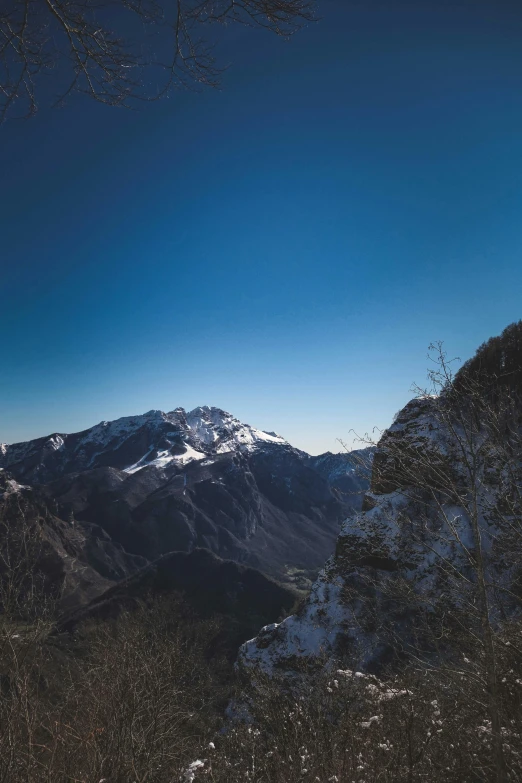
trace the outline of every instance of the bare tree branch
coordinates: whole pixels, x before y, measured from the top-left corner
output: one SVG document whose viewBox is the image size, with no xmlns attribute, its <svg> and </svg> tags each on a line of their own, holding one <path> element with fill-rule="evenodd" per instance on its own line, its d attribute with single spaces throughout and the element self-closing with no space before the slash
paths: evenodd
<svg viewBox="0 0 522 783">
<path fill-rule="evenodd" d="M 74 92 L 84 93 L 98 102 L 115 106 L 128 106 L 131 102 L 156 100 L 174 89 L 218 85 L 222 68 L 216 63 L 212 45 L 201 33 L 213 24 L 238 23 L 266 29 L 280 36 L 288 37 L 313 18 L 314 0 L 163 0 L 10 0 L 0 0 L 0 122 L 9 117 L 33 115 L 41 103 L 61 103 Z M 49 96 L 49 86 L 55 95 Z"/>
</svg>

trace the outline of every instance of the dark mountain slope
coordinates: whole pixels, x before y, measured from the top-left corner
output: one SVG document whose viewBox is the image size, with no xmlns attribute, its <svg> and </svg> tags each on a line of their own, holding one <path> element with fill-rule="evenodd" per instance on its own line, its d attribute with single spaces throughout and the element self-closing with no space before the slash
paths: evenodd
<svg viewBox="0 0 522 783">
<path fill-rule="evenodd" d="M 247 454 L 230 452 L 218 455 L 211 461 L 192 461 L 181 473 L 174 470 L 171 475 L 150 466 L 130 475 L 112 468 L 98 468 L 92 471 L 69 475 L 46 486 L 44 492 L 80 521 L 99 525 L 128 552 L 141 555 L 152 560 L 172 550 L 189 551 L 196 547 L 206 547 L 220 555 L 258 567 L 268 572 L 283 575 L 287 566 L 298 566 L 312 571 L 319 568 L 329 554 L 342 521 L 350 511 L 350 506 L 339 499 L 322 476 L 309 467 L 293 448 L 277 446 Z"/>
<path fill-rule="evenodd" d="M 206 618 L 218 616 L 228 619 L 227 638 L 231 650 L 237 651 L 237 645 L 249 638 L 264 625 L 288 614 L 298 599 L 298 593 L 277 583 L 256 570 L 219 558 L 206 549 L 195 549 L 191 553 L 173 552 L 165 555 L 95 598 L 86 606 L 62 618 L 58 624 L 58 631 L 71 631 L 87 620 L 114 618 L 124 610 L 133 610 L 140 602 L 175 594 L 181 596 L 183 603 L 201 617 Z"/>
<path fill-rule="evenodd" d="M 113 542 L 105 530 L 95 524 L 76 521 L 63 513 L 63 509 L 37 489 L 21 486 L 6 471 L 0 471 L 0 577 L 3 595 L 10 591 L 14 599 L 23 604 L 25 591 L 34 589 L 53 598 L 59 597 L 62 608 L 76 606 L 89 600 L 115 582 L 125 578 L 146 563 L 145 558 L 127 553 L 119 543 Z"/>
</svg>

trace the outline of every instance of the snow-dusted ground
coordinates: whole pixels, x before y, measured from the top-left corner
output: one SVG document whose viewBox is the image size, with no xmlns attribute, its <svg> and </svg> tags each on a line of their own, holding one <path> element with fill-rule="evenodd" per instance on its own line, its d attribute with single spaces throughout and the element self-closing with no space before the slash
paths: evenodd
<svg viewBox="0 0 522 783">
<path fill-rule="evenodd" d="M 436 605 L 463 608 L 473 600 L 466 587 L 473 584 L 473 554 L 475 543 L 466 492 L 455 495 L 465 478 L 465 466 L 470 460 L 462 456 L 468 447 L 464 435 L 437 413 L 438 398 L 425 396 L 409 402 L 382 437 L 373 466 L 379 461 L 379 470 L 371 492 L 366 493 L 366 509 L 345 521 L 338 539 L 335 553 L 321 573 L 301 611 L 280 624 L 264 628 L 257 637 L 243 645 L 238 659 L 246 666 L 259 666 L 266 671 L 295 669 L 295 658 L 329 658 L 333 663 L 340 650 L 351 656 L 351 665 L 362 668 L 376 661 L 399 636 L 401 645 L 407 644 L 408 625 L 416 606 L 431 612 Z M 495 525 L 498 517 L 501 466 L 496 465 L 496 485 L 487 477 L 476 479 L 476 504 L 483 551 L 488 552 L 501 543 L 501 528 Z M 491 557 L 487 571 L 491 584 L 499 587 L 504 601 L 497 611 L 509 611 L 509 592 L 517 573 L 519 562 L 508 562 L 506 546 L 501 544 L 498 557 Z M 425 488 L 422 471 L 433 465 L 444 466 L 459 478 L 443 498 Z M 407 461 L 413 452 L 423 455 L 408 474 L 412 481 L 412 486 L 397 486 L 396 459 Z M 483 460 L 490 474 L 495 466 L 494 447 Z M 483 447 L 483 432 L 477 432 L 474 447 L 479 450 Z M 520 470 L 519 454 L 511 466 L 515 471 Z M 406 584 L 409 596 L 407 605 L 401 597 Z"/>
<path fill-rule="evenodd" d="M 331 573 L 331 562 L 323 570 L 314 584 L 302 614 L 292 615 L 279 624 L 275 623 L 264 627 L 257 637 L 245 643 L 240 649 L 239 662 L 248 666 L 259 666 L 268 673 L 272 672 L 275 666 L 284 666 L 296 656 L 303 657 L 318 657 L 331 654 L 340 626 L 349 619 L 349 614 L 340 600 L 340 593 L 342 586 L 342 580 Z"/>
</svg>

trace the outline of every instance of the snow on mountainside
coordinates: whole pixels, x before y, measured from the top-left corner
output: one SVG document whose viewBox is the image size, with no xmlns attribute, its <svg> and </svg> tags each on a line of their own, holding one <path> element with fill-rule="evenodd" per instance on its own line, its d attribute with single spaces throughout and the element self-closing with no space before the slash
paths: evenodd
<svg viewBox="0 0 522 783">
<path fill-rule="evenodd" d="M 477 356 L 435 395 L 421 395 L 407 404 L 381 438 L 373 458 L 371 485 L 360 510 L 344 522 L 332 557 L 327 561 L 301 611 L 278 624 L 269 626 L 241 648 L 240 661 L 247 666 L 257 665 L 267 671 L 284 670 L 296 673 L 296 658 L 313 662 L 342 661 L 358 668 L 376 671 L 409 653 L 438 656 L 451 641 L 450 622 L 462 628 L 475 621 L 475 607 L 486 599 L 478 598 L 479 568 L 483 568 L 491 621 L 520 615 L 522 487 L 522 322 L 480 348 Z"/>
<path fill-rule="evenodd" d="M 134 472 L 151 465 L 161 469 L 171 463 L 183 465 L 193 460 L 202 460 L 212 455 L 234 451 L 248 452 L 263 444 L 288 445 L 284 438 L 274 433 L 267 433 L 240 421 L 219 408 L 203 406 L 187 412 L 181 407 L 167 413 L 157 410 L 152 410 L 142 415 L 125 417 L 109 422 L 103 421 L 87 430 L 72 434 L 56 433 L 46 437 L 12 445 L 0 444 L 0 466 L 32 482 L 43 483 L 70 472 L 87 470 L 109 464 L 123 471 Z"/>
</svg>

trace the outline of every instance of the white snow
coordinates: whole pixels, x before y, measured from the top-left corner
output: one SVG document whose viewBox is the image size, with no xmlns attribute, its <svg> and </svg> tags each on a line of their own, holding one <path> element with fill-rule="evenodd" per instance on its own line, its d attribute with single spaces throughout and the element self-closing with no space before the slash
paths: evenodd
<svg viewBox="0 0 522 783">
<path fill-rule="evenodd" d="M 240 421 L 221 409 L 202 406 L 195 409 L 186 414 L 186 420 L 192 435 L 204 445 L 214 446 L 218 453 L 223 453 L 234 450 L 239 447 L 240 449 L 249 450 L 260 442 L 269 442 L 281 444 L 286 444 L 285 440 L 279 435 L 262 431 Z"/>
<path fill-rule="evenodd" d="M 188 768 L 184 771 L 180 779 L 184 783 L 193 783 L 196 777 L 196 772 L 204 767 L 207 759 L 201 760 L 198 759 L 190 764 Z"/>
<path fill-rule="evenodd" d="M 190 445 L 186 444 L 186 451 L 180 455 L 173 455 L 167 450 L 159 451 L 157 457 L 152 460 L 146 460 L 152 449 L 144 457 L 134 464 L 124 468 L 124 472 L 129 473 L 134 473 L 146 467 L 153 466 L 157 468 L 163 468 L 169 464 L 173 463 L 179 465 L 185 465 L 194 460 L 199 461 L 205 459 L 207 455 L 192 448 Z"/>
<path fill-rule="evenodd" d="M 47 447 L 55 451 L 63 448 L 64 444 L 64 439 L 60 435 L 56 434 L 50 437 L 46 444 Z"/>
<path fill-rule="evenodd" d="M 284 443 L 286 441 L 282 437 L 274 433 L 270 433 L 253 428 L 251 428 L 254 437 L 258 440 L 262 440 L 270 442 L 280 443 Z"/>
<path fill-rule="evenodd" d="M 0 497 L 4 497 L 8 495 L 14 494 L 18 494 L 22 490 L 31 488 L 26 485 L 21 484 L 12 479 L 8 479 L 6 483 L 7 483 L 7 487 L 4 493 L 0 493 Z"/>
<path fill-rule="evenodd" d="M 191 446 L 187 445 L 186 448 L 186 452 L 178 457 L 174 457 L 174 459 L 183 465 L 194 460 L 198 460 L 197 461 L 205 459 L 207 455 L 192 448 Z"/>
<path fill-rule="evenodd" d="M 279 665 L 287 658 L 291 659 L 296 655 L 306 657 L 327 654 L 332 650 L 341 626 L 349 619 L 349 613 L 340 599 L 342 580 L 329 574 L 332 561 L 329 561 L 314 584 L 302 614 L 289 616 L 279 624 L 275 623 L 264 627 L 257 637 L 243 644 L 240 650 L 239 661 L 246 666 L 258 665 L 265 672 L 270 673 L 275 665 Z M 270 639 L 270 643 L 266 645 L 266 639 Z"/>
</svg>

